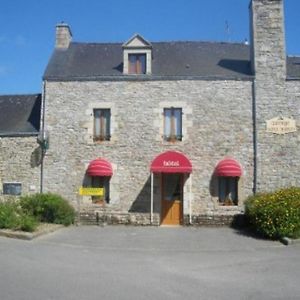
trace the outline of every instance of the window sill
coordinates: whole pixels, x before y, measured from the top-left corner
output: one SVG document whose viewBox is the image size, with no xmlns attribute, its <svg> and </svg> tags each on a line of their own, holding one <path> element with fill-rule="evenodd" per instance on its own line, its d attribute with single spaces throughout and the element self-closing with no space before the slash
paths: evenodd
<svg viewBox="0 0 300 300">
<path fill-rule="evenodd" d="M 111 139 L 111 137 L 105 137 L 101 138 L 93 138 L 93 142 L 109 142 Z"/>
<path fill-rule="evenodd" d="M 166 142 L 181 142 L 183 138 L 183 136 L 181 135 L 175 136 L 175 135 L 173 136 L 162 136 L 163 140 Z"/>
<path fill-rule="evenodd" d="M 233 204 L 225 204 L 218 202 L 220 203 L 218 203 L 220 207 L 237 207 L 240 205 L 236 204 L 232 203 Z"/>
</svg>

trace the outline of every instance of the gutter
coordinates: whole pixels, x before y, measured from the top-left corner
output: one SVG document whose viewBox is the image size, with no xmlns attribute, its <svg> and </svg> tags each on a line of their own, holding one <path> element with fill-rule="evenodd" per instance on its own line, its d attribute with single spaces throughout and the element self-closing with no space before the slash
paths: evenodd
<svg viewBox="0 0 300 300">
<path fill-rule="evenodd" d="M 253 129 L 253 194 L 256 194 L 257 190 L 257 119 L 256 100 L 256 81 L 257 80 L 253 79 L 252 86 L 252 97 L 253 101 L 252 105 L 252 109 Z"/>
<path fill-rule="evenodd" d="M 3 137 L 25 137 L 38 136 L 39 132 L 2 132 L 4 133 L 0 133 L 0 138 Z"/>
<path fill-rule="evenodd" d="M 44 137 L 45 131 L 45 99 L 46 85 L 46 81 L 43 81 L 42 100 L 42 114 L 41 123 L 42 121 L 41 128 L 41 136 Z M 43 193 L 44 179 L 44 165 L 45 149 L 42 147 L 41 146 L 42 150 L 41 166 L 40 171 L 40 191 L 41 195 Z"/>
<path fill-rule="evenodd" d="M 173 76 L 175 75 L 122 75 L 124 76 L 116 75 L 94 75 L 90 76 L 44 76 L 43 78 L 44 80 L 56 82 L 57 81 L 63 82 L 74 81 L 167 81 L 188 80 L 221 81 L 251 81 L 254 77 L 251 75 L 237 76 L 231 75 L 233 76 L 221 76 L 223 75 L 208 76 L 181 75 Z"/>
</svg>

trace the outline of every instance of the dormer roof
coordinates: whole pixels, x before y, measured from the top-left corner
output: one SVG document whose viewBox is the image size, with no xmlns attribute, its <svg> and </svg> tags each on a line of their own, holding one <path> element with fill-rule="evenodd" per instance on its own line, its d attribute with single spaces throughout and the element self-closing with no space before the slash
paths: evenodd
<svg viewBox="0 0 300 300">
<path fill-rule="evenodd" d="M 122 45 L 123 48 L 143 48 L 147 49 L 152 48 L 152 44 L 141 36 L 142 35 L 137 34 L 134 34 L 131 38 Z"/>
</svg>

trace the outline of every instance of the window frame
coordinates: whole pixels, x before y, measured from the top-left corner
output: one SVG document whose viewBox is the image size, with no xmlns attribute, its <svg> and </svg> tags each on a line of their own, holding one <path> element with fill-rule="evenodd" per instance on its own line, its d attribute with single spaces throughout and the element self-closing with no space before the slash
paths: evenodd
<svg viewBox="0 0 300 300">
<path fill-rule="evenodd" d="M 104 176 L 91 176 L 91 187 L 98 188 L 104 188 L 104 196 L 100 197 L 101 196 L 92 196 L 92 202 L 95 203 L 104 203 L 109 204 L 110 200 L 110 177 Z"/>
<path fill-rule="evenodd" d="M 218 178 L 218 199 L 219 205 L 224 206 L 238 206 L 239 204 L 239 181 L 240 177 L 220 176 Z M 224 197 L 222 200 L 222 195 L 224 195 Z M 232 195 L 234 195 L 234 197 L 232 200 Z"/>
<path fill-rule="evenodd" d="M 94 108 L 93 111 L 93 141 L 95 142 L 110 141 L 111 139 L 111 109 L 109 108 Z M 98 119 L 100 120 L 99 125 L 99 135 L 95 132 L 97 127 L 96 123 Z M 100 114 L 99 119 L 96 115 L 98 111 Z"/>
<path fill-rule="evenodd" d="M 128 53 L 128 74 L 133 75 L 145 75 L 147 72 L 147 54 L 145 53 Z M 135 59 L 134 64 L 132 63 L 131 58 L 133 58 Z M 143 57 L 143 60 L 141 60 L 141 57 Z M 144 62 L 144 66 L 143 64 Z"/>
<path fill-rule="evenodd" d="M 2 193 L 3 195 L 18 196 L 22 195 L 22 183 L 20 182 L 3 182 L 2 187 Z M 13 192 L 14 190 L 18 192 L 17 193 Z M 13 189 L 11 188 L 14 187 Z"/>
<path fill-rule="evenodd" d="M 183 128 L 182 124 L 183 120 L 183 111 L 182 107 L 165 107 L 163 110 L 163 137 L 164 141 L 173 142 L 182 141 L 183 137 Z M 170 135 L 166 135 L 166 124 L 167 120 L 166 119 L 166 115 L 167 111 L 171 111 L 170 122 Z M 179 120 L 180 124 L 180 128 L 179 133 L 177 132 L 176 123 L 176 111 L 180 111 L 180 116 Z"/>
</svg>

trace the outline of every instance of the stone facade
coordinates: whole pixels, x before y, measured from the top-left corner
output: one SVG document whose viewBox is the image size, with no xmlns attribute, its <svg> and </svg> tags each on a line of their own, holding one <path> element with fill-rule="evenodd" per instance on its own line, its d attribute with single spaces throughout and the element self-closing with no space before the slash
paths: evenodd
<svg viewBox="0 0 300 300">
<path fill-rule="evenodd" d="M 184 80 L 180 81 L 114 82 L 46 82 L 46 117 L 45 124 L 51 135 L 51 145 L 45 159 L 45 190 L 60 193 L 76 205 L 78 201 L 77 190 L 82 184 L 88 163 L 98 157 L 104 157 L 112 163 L 114 171 L 111 181 L 111 202 L 106 206 L 107 211 L 122 212 L 150 212 L 150 165 L 152 160 L 163 151 L 172 149 L 183 152 L 190 158 L 193 165 L 192 204 L 193 214 L 224 214 L 240 212 L 243 208 L 243 199 L 252 193 L 253 183 L 252 116 L 252 83 L 248 81 L 199 81 Z M 242 163 L 244 174 L 241 180 L 240 206 L 229 208 L 219 206 L 213 179 L 213 174 L 216 164 L 226 156 L 232 156 Z M 88 107 L 94 106 L 99 107 L 107 102 L 112 109 L 113 121 L 113 129 L 111 141 L 104 141 L 100 143 L 91 143 L 89 124 L 91 115 L 86 113 Z M 160 134 L 163 126 L 161 119 L 164 105 L 171 105 L 172 103 L 176 106 L 179 102 L 185 110 L 183 124 L 184 140 L 173 143 L 165 142 Z M 160 176 L 156 175 L 155 179 L 154 212 L 160 213 Z M 185 185 L 186 197 L 190 178 L 187 177 Z M 187 215 L 188 204 L 186 199 L 184 210 Z M 83 207 L 91 200 L 87 199 L 82 202 Z"/>
<path fill-rule="evenodd" d="M 0 160 L 0 201 L 10 197 L 2 194 L 3 183 L 22 183 L 22 194 L 27 194 L 39 192 L 40 188 L 40 162 L 41 152 L 36 139 L 36 135 L 31 137 L 0 137 L 0 147 L 1 151 Z"/>
<path fill-rule="evenodd" d="M 227 224 L 244 211 L 244 199 L 254 192 L 273 190 L 283 187 L 300 184 L 300 137 L 299 133 L 300 111 L 300 79 L 290 80 L 287 76 L 284 29 L 283 4 L 282 0 L 252 0 L 250 6 L 251 36 L 251 63 L 254 74 L 235 78 L 212 78 L 181 76 L 157 76 L 154 80 L 151 74 L 151 46 L 147 41 L 135 38 L 123 45 L 123 62 L 115 67 L 123 70 L 121 75 L 99 79 L 92 77 L 60 80 L 54 77 L 44 80 L 44 113 L 41 126 L 50 132 L 50 147 L 44 159 L 44 179 L 42 183 L 45 192 L 59 193 L 70 201 L 79 212 L 77 222 L 93 224 L 127 224 L 150 225 L 150 200 L 151 188 L 150 165 L 156 156 L 168 150 L 175 150 L 184 153 L 192 163 L 192 174 L 184 174 L 183 203 L 184 222 L 202 225 Z M 40 181 L 40 168 L 37 162 L 40 152 L 35 137 L 1 138 L 0 180 L 22 182 L 23 193 L 37 192 Z M 99 157 L 104 158 L 112 164 L 113 174 L 110 180 L 110 202 L 104 205 L 93 204 L 90 196 L 78 196 L 79 187 L 86 181 L 86 172 L 90 162 Z M 217 163 L 227 157 L 232 157 L 240 163 L 243 172 L 238 183 L 239 202 L 237 206 L 220 206 L 218 198 L 218 183 L 214 173 Z M 182 108 L 182 141 L 171 142 L 164 140 L 164 108 L 177 107 Z M 94 109 L 111 109 L 110 130 L 111 137 L 109 141 L 94 141 Z M 266 132 L 266 122 L 276 117 L 287 117 L 296 120 L 298 131 L 282 135 Z M 128 53 L 142 53 L 147 52 L 147 74 L 143 77 L 135 76 L 127 77 L 128 65 Z M 154 211 L 152 224 L 159 225 L 162 208 L 162 175 L 154 174 Z M 71 33 L 66 23 L 58 26 L 56 48 L 67 50 L 71 41 Z"/>
<path fill-rule="evenodd" d="M 299 81 L 287 81 L 286 66 L 285 38 L 284 31 L 283 1 L 258 0 L 254 0 L 252 12 L 252 34 L 253 40 L 251 44 L 253 45 L 255 79 L 254 82 L 254 102 L 256 113 L 257 145 L 257 190 L 262 191 L 273 190 L 282 187 L 300 184 L 300 174 L 299 170 L 300 154 L 300 147 L 299 124 L 300 116 Z M 266 132 L 266 121 L 275 117 L 286 117 L 295 119 L 298 127 L 298 131 L 284 135 L 278 135 Z"/>
</svg>

